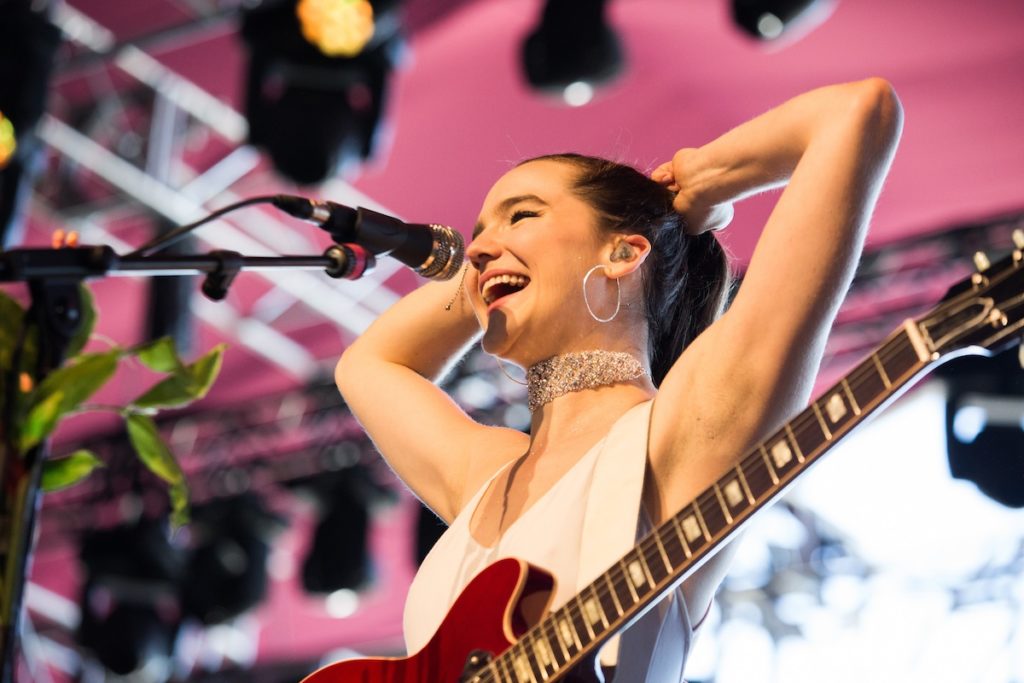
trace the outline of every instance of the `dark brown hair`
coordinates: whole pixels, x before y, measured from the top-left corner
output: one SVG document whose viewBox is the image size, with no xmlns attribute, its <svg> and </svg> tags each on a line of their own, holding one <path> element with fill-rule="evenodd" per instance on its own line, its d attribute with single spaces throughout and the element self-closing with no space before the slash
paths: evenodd
<svg viewBox="0 0 1024 683">
<path fill-rule="evenodd" d="M 651 242 L 652 250 L 641 270 L 644 293 L 644 310 L 647 322 L 652 380 L 658 387 L 683 350 L 722 313 L 732 285 L 727 257 L 715 236 L 710 231 L 697 236 L 686 235 L 684 218 L 672 207 L 673 194 L 666 188 L 630 166 L 599 158 L 572 153 L 539 156 L 523 162 L 547 160 L 568 164 L 578 171 L 571 189 L 597 212 L 602 229 L 615 233 L 641 234 Z"/>
</svg>

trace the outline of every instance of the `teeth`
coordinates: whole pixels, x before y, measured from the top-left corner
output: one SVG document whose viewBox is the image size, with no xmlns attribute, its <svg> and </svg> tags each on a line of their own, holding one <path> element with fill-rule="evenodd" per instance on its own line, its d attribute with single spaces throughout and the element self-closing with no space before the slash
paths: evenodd
<svg viewBox="0 0 1024 683">
<path fill-rule="evenodd" d="M 522 275 L 512 274 L 501 274 L 490 278 L 484 283 L 481 293 L 485 304 L 489 304 L 495 299 L 491 294 L 492 287 L 501 284 L 511 285 L 520 289 L 526 286 L 530 279 Z"/>
</svg>

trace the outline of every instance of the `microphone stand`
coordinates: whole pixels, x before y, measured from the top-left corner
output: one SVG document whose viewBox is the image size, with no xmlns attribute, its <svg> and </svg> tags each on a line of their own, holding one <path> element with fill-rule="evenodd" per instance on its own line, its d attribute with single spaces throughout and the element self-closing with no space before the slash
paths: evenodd
<svg viewBox="0 0 1024 683">
<path fill-rule="evenodd" d="M 373 266 L 374 256 L 357 245 L 335 244 L 319 256 L 246 257 L 234 251 L 216 251 L 197 256 L 119 255 L 106 245 L 55 249 L 18 249 L 0 252 L 0 282 L 27 282 L 31 301 L 25 315 L 22 333 L 11 352 L 12 366 L 6 382 L 5 414 L 0 417 L 0 601 L 0 683 L 13 683 L 18 629 L 38 510 L 42 469 L 49 452 L 48 438 L 18 458 L 12 419 L 14 398 L 18 385 L 18 368 L 28 324 L 38 328 L 38 358 L 34 381 L 35 386 L 62 364 L 70 341 L 81 324 L 80 284 L 87 279 L 109 276 L 163 276 L 205 273 L 201 290 L 209 299 L 222 300 L 239 271 L 259 269 L 322 269 L 333 278 L 357 279 Z"/>
</svg>

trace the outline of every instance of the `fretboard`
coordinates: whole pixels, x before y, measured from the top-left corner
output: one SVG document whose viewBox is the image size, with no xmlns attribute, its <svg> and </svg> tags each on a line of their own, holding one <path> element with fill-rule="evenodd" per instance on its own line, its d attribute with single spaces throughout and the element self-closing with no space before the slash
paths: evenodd
<svg viewBox="0 0 1024 683">
<path fill-rule="evenodd" d="M 544 618 L 471 680 L 507 683 L 540 683 L 559 678 L 607 639 L 631 623 L 708 559 L 745 521 L 785 491 L 799 475 L 872 412 L 887 403 L 919 377 L 928 360 L 926 351 L 916 349 L 906 326 L 887 339 L 883 345 L 803 411 L 751 451 L 692 502 L 645 537 L 632 550 L 567 603 Z"/>
</svg>

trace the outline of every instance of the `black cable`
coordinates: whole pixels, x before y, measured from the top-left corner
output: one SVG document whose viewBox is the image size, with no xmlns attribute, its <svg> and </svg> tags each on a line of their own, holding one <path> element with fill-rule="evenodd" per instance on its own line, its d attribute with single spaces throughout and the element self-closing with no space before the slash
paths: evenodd
<svg viewBox="0 0 1024 683">
<path fill-rule="evenodd" d="M 245 199 L 217 210 L 199 220 L 187 225 L 177 227 L 169 232 L 155 238 L 127 255 L 131 257 L 147 256 L 174 243 L 193 230 L 211 221 L 237 209 L 247 206 L 260 203 L 272 203 L 277 195 L 267 195 Z"/>
</svg>

